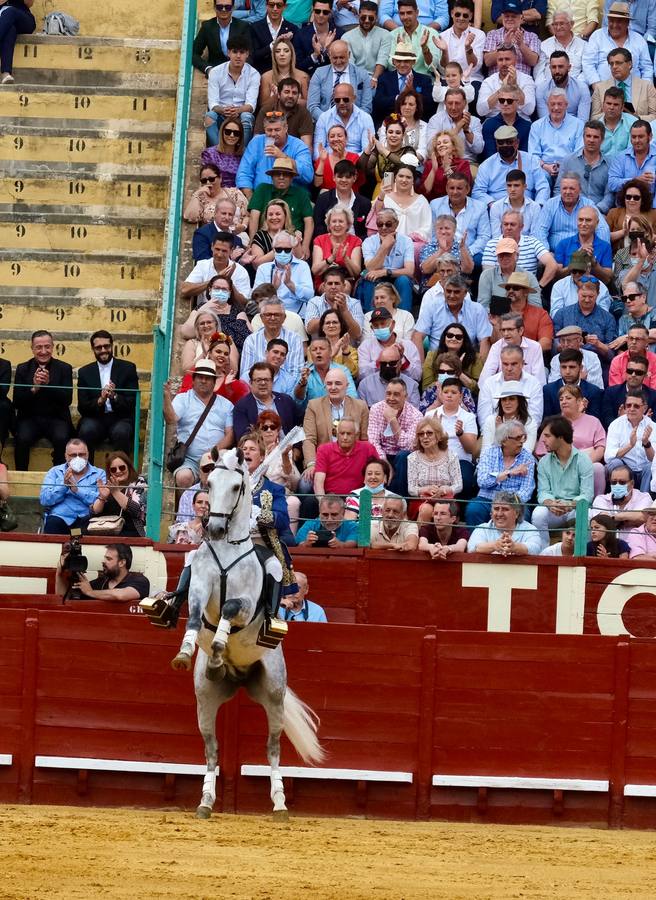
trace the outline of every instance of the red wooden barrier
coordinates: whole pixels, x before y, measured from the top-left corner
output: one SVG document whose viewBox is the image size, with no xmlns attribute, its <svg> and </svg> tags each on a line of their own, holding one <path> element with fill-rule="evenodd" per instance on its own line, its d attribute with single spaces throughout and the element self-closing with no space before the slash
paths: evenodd
<svg viewBox="0 0 656 900">
<path fill-rule="evenodd" d="M 364 814 L 403 818 L 424 817 L 502 821 L 568 821 L 655 826 L 656 798 L 625 795 L 625 785 L 656 787 L 656 647 L 652 642 L 620 638 L 434 631 L 430 629 L 301 624 L 293 626 L 284 644 L 292 688 L 321 716 L 320 737 L 328 753 L 325 768 L 358 771 L 352 778 L 288 778 L 290 807 L 299 813 Z M 12 754 L 14 764 L 0 766 L 0 800 L 7 801 L 194 807 L 199 800 L 201 776 L 177 773 L 93 771 L 91 763 L 53 768 L 39 757 L 127 760 L 142 764 L 203 764 L 202 744 L 196 730 L 191 678 L 168 668 L 180 635 L 154 629 L 139 617 L 50 610 L 4 610 L 0 622 L 3 653 L 0 657 L 0 754 Z M 240 771 L 243 765 L 265 765 L 265 714 L 242 694 L 219 714 L 218 732 L 222 747 L 217 811 L 268 811 L 268 781 Z M 301 765 L 285 741 L 283 766 Z M 580 779 L 577 791 L 562 779 Z M 493 776 L 502 781 L 495 787 L 486 782 Z M 385 782 L 375 772 L 394 775 Z"/>
</svg>

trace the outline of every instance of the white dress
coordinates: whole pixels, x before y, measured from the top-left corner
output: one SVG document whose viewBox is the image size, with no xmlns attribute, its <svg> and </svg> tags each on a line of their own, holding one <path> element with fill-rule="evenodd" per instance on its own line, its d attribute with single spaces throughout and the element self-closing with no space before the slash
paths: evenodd
<svg viewBox="0 0 656 900">
<path fill-rule="evenodd" d="M 389 194 L 384 197 L 384 207 L 392 209 L 397 213 L 399 220 L 398 232 L 409 237 L 413 234 L 419 235 L 421 239 L 426 242 L 430 241 L 432 236 L 432 216 L 428 200 L 422 195 L 416 194 L 414 202 L 408 207 L 401 207 Z"/>
</svg>

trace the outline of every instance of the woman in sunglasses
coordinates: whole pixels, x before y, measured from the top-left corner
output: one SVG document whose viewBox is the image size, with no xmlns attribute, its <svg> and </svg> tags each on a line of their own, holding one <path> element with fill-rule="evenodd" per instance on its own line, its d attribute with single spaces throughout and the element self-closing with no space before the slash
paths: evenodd
<svg viewBox="0 0 656 900">
<path fill-rule="evenodd" d="M 292 446 L 288 447 L 280 454 L 276 454 L 271 460 L 266 472 L 267 479 L 285 488 L 286 497 L 292 533 L 296 534 L 299 521 L 300 507 L 300 499 L 295 495 L 300 479 L 300 473 L 294 461 Z M 283 434 L 281 417 L 271 410 L 264 410 L 257 418 L 254 430 L 260 434 L 264 443 L 266 453 L 265 460 L 276 450 Z"/>
<path fill-rule="evenodd" d="M 617 194 L 617 206 L 613 208 L 607 213 L 606 217 L 611 233 L 610 237 L 613 253 L 629 243 L 630 217 L 641 215 L 645 217 L 652 228 L 656 228 L 656 212 L 653 208 L 653 195 L 648 186 L 636 178 L 626 182 Z"/>
<path fill-rule="evenodd" d="M 200 187 L 194 192 L 185 209 L 183 215 L 185 221 L 201 226 L 213 221 L 217 203 L 222 199 L 230 199 L 236 204 L 235 221 L 245 222 L 248 217 L 247 208 L 248 202 L 242 191 L 234 187 L 227 188 L 222 185 L 222 173 L 218 166 L 213 163 L 203 164 L 200 173 Z"/>
<path fill-rule="evenodd" d="M 511 422 L 518 422 L 523 426 L 525 436 L 524 449 L 531 454 L 536 444 L 538 423 L 533 420 L 529 413 L 527 399 L 519 382 L 515 381 L 506 381 L 502 386 L 498 397 L 496 409 L 490 414 L 482 424 L 481 433 L 481 453 L 494 443 L 496 431 L 502 425 Z"/>
<path fill-rule="evenodd" d="M 455 378 L 459 380 L 462 373 L 462 365 L 457 355 L 451 352 L 436 354 L 433 359 L 433 379 L 429 385 L 424 391 L 419 406 L 421 412 L 427 414 L 442 405 L 441 386 L 447 378 Z M 461 404 L 468 412 L 476 413 L 476 404 L 471 392 L 468 388 L 463 388 Z"/>
<path fill-rule="evenodd" d="M 292 41 L 288 38 L 281 38 L 274 40 L 271 50 L 272 68 L 262 74 L 260 83 L 259 104 L 263 104 L 270 100 L 278 98 L 278 83 L 285 78 L 292 78 L 300 84 L 301 89 L 298 104 L 302 106 L 306 106 L 309 81 L 307 73 L 297 67 L 295 50 Z"/>
<path fill-rule="evenodd" d="M 200 159 L 201 165 L 212 164 L 218 168 L 221 179 L 221 185 L 225 188 L 235 188 L 237 170 L 245 147 L 243 126 L 240 119 L 227 118 L 222 122 L 219 132 L 219 143 L 202 151 Z"/>
<path fill-rule="evenodd" d="M 436 366 L 438 357 L 445 353 L 455 354 L 460 362 L 461 372 L 457 377 L 474 398 L 478 393 L 478 379 L 483 367 L 483 362 L 476 350 L 464 326 L 457 323 L 452 323 L 443 330 L 437 349 L 429 352 L 426 356 L 423 370 L 422 387 L 425 391 L 434 383 L 437 376 Z"/>
<path fill-rule="evenodd" d="M 105 468 L 106 474 L 106 485 L 99 484 L 99 498 L 94 505 L 94 515 L 111 516 L 123 515 L 124 525 L 120 535 L 128 537 L 143 537 L 145 533 L 147 490 L 147 483 L 143 475 L 138 475 L 129 456 L 122 451 L 114 451 L 108 455 Z"/>
<path fill-rule="evenodd" d="M 628 220 L 625 244 L 618 249 L 613 258 L 613 272 L 616 285 L 622 285 L 627 272 L 638 262 L 640 243 L 650 252 L 654 249 L 655 241 L 652 224 L 647 216 L 641 214 L 627 216 Z M 621 304 L 619 308 L 623 312 Z"/>
</svg>

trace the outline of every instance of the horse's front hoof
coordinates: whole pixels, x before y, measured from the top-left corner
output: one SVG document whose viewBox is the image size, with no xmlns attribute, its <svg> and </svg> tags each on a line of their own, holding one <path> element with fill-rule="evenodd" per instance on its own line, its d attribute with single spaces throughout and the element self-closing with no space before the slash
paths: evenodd
<svg viewBox="0 0 656 900">
<path fill-rule="evenodd" d="M 281 809 L 277 810 L 272 810 L 272 817 L 273 821 L 281 823 L 289 821 L 289 813 L 287 809 Z"/>
<path fill-rule="evenodd" d="M 196 818 L 206 820 L 210 819 L 212 812 L 211 808 L 207 807 L 208 806 L 199 805 L 196 810 Z"/>
<path fill-rule="evenodd" d="M 171 666 L 174 670 L 181 671 L 190 671 L 192 667 L 192 658 L 188 653 L 180 651 L 171 661 Z"/>
</svg>

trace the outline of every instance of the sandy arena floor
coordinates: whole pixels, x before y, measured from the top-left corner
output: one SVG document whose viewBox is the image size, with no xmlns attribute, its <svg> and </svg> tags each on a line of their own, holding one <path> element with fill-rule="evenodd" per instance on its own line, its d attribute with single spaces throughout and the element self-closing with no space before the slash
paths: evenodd
<svg viewBox="0 0 656 900">
<path fill-rule="evenodd" d="M 25 806 L 0 808 L 0 899 L 22 900 L 29 898 L 181 898 L 297 898 L 355 900 L 414 898 L 483 899 L 546 898 L 561 900 L 644 898 L 656 897 L 656 843 L 654 833 L 561 828 L 516 827 L 294 818 L 282 825 L 260 817 L 215 817 L 209 822 L 198 822 L 192 814 Z"/>
</svg>

